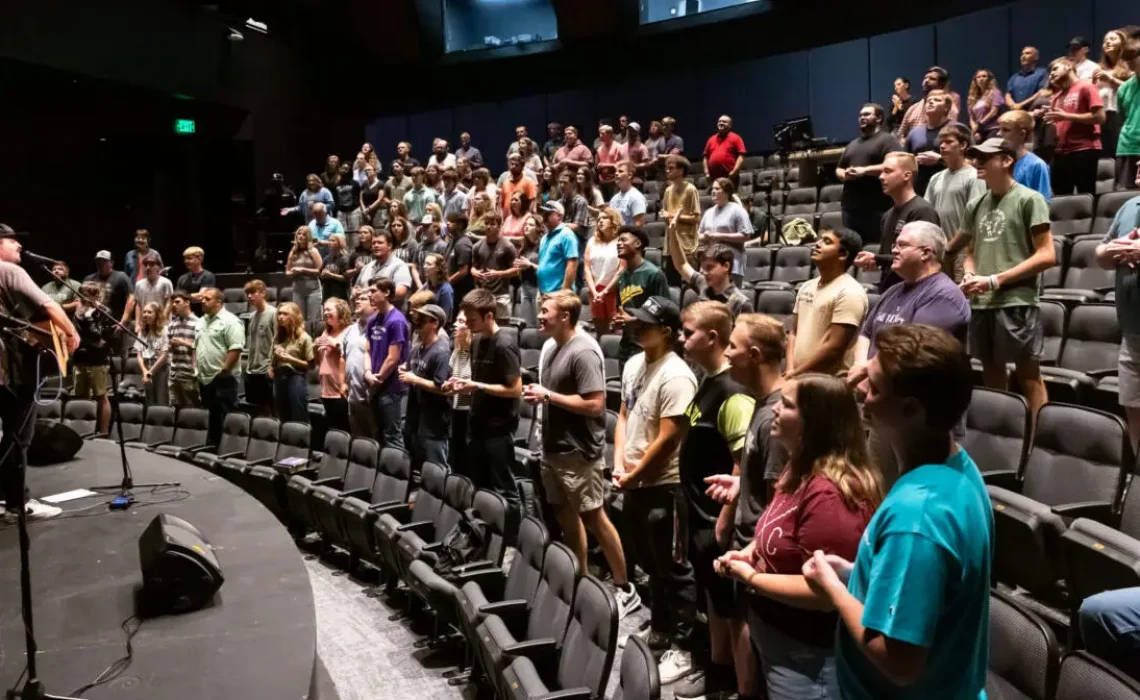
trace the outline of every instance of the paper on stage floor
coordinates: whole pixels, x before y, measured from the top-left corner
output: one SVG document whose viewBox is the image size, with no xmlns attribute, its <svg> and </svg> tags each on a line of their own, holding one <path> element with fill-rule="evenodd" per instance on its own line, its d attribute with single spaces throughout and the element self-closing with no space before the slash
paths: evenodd
<svg viewBox="0 0 1140 700">
<path fill-rule="evenodd" d="M 74 490 L 39 498 L 39 500 L 50 503 L 56 504 L 79 499 L 99 495 L 95 492 L 87 489 L 76 489 Z"/>
</svg>

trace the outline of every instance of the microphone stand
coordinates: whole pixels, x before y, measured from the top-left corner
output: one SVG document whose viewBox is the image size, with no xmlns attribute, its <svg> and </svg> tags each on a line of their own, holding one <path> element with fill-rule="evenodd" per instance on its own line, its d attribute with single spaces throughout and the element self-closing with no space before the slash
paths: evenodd
<svg viewBox="0 0 1140 700">
<path fill-rule="evenodd" d="M 34 409 L 30 408 L 24 418 L 25 425 L 12 431 L 13 439 L 12 448 L 18 450 L 20 460 L 16 478 L 15 491 L 21 501 L 17 504 L 8 504 L 9 508 L 16 506 L 20 562 L 21 606 L 25 637 L 27 677 L 22 688 L 12 687 L 5 692 L 5 700 L 75 700 L 67 696 L 48 695 L 38 675 L 36 660 L 38 650 L 34 634 L 33 605 L 31 586 L 30 544 L 26 508 L 23 500 L 26 487 L 27 453 L 28 446 L 23 437 L 29 420 L 34 416 Z M 0 329 L 25 344 L 31 345 L 26 339 L 9 327 Z M 9 400 L 18 401 L 18 397 L 14 396 Z M 0 460 L 6 459 L 8 455 L 2 455 Z M 24 328 L 33 328 L 28 323 Z"/>
<path fill-rule="evenodd" d="M 121 398 L 119 388 L 119 379 L 122 375 L 121 371 L 116 375 L 113 369 L 115 363 L 111 362 L 111 410 L 117 433 L 123 477 L 119 485 L 95 486 L 91 490 L 104 490 L 119 489 L 119 494 L 110 505 L 111 509 L 127 509 L 135 500 L 132 491 L 136 486 L 143 487 L 177 486 L 180 482 L 160 482 L 144 484 L 135 484 L 127 457 L 121 414 L 119 408 Z M 104 305 L 84 295 L 80 290 L 76 289 L 76 294 L 121 333 L 140 341 L 139 336 L 125 326 L 109 312 Z M 71 286 L 45 265 L 40 265 L 51 277 L 64 286 Z M 120 351 L 120 362 L 124 361 Z"/>
</svg>

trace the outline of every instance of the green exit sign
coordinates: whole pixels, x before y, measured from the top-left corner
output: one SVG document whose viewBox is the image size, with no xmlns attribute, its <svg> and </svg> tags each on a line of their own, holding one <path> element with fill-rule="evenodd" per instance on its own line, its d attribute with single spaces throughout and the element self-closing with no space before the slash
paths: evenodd
<svg viewBox="0 0 1140 700">
<path fill-rule="evenodd" d="M 174 132 L 177 134 L 194 134 L 196 131 L 196 122 L 192 119 L 176 119 L 174 122 Z"/>
</svg>

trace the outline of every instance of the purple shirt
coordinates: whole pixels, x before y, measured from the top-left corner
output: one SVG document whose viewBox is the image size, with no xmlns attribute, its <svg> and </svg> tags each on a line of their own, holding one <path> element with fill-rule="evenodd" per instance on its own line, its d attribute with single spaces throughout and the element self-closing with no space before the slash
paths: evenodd
<svg viewBox="0 0 1140 700">
<path fill-rule="evenodd" d="M 405 364 L 409 360 L 410 349 L 408 323 L 404 315 L 397 308 L 393 307 L 384 315 L 377 313 L 369 320 L 366 329 L 366 336 L 369 342 L 370 358 L 373 372 L 378 374 L 388 354 L 390 345 L 401 344 L 399 364 Z M 398 371 L 393 370 L 377 390 L 383 393 L 402 394 L 408 391 L 407 384 L 398 380 Z"/>
<path fill-rule="evenodd" d="M 868 358 L 874 357 L 877 352 L 874 336 L 880 329 L 890 325 L 906 323 L 924 324 L 944 329 L 964 343 L 971 312 L 968 301 L 958 287 L 946 274 L 940 272 L 912 284 L 899 282 L 888 289 L 869 311 L 865 318 L 860 333 L 871 340 Z"/>
</svg>

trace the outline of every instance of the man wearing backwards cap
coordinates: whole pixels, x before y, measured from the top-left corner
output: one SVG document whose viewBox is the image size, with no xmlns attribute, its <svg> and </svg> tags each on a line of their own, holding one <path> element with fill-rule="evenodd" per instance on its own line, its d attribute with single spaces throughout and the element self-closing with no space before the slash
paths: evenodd
<svg viewBox="0 0 1140 700">
<path fill-rule="evenodd" d="M 651 296 L 631 312 L 631 329 L 642 352 L 631 357 L 622 371 L 622 402 L 615 431 L 613 485 L 624 491 L 623 519 L 638 526 L 630 528 L 629 540 L 647 573 L 652 594 L 650 626 L 639 634 L 653 648 L 669 650 L 660 662 L 670 669 L 670 676 L 683 676 L 691 665 L 691 632 L 696 596 L 692 568 L 685 557 L 674 557 L 675 494 L 680 485 L 679 449 L 687 420 L 686 411 L 696 392 L 697 382 L 690 368 L 672 349 L 681 325 L 680 309 L 666 296 Z"/>
<path fill-rule="evenodd" d="M 983 364 L 983 379 L 987 387 L 1004 390 L 1007 386 L 1006 363 L 1013 362 L 1033 417 L 1048 399 L 1039 364 L 1043 349 L 1043 330 L 1038 315 L 1038 276 L 1055 263 L 1048 205 L 1041 194 L 1016 182 L 1012 174 L 1017 149 L 1000 138 L 991 138 L 967 151 L 989 191 L 967 205 L 960 234 L 967 242 L 967 252 L 961 289 L 971 300 L 972 313 L 969 326 L 969 352 Z"/>
<path fill-rule="evenodd" d="M 36 422 L 36 357 L 24 343 L 6 333 L 0 335 L 0 427 L 4 431 L 0 440 L 0 495 L 5 501 L 0 513 L 6 521 L 14 521 L 19 504 L 24 504 L 27 518 L 38 519 L 53 517 L 61 512 L 59 508 L 28 498 L 23 476 L 24 454 L 33 436 Z M 0 224 L 0 313 L 29 321 L 41 320 L 37 316 L 46 316 L 65 335 L 68 352 L 75 352 L 79 343 L 78 334 L 62 308 L 37 287 L 27 273 L 20 267 L 22 247 L 14 230 L 5 224 Z"/>
<path fill-rule="evenodd" d="M 405 440 L 416 466 L 426 461 L 438 464 L 448 464 L 452 403 L 442 387 L 450 376 L 450 343 L 439 332 L 447 324 L 448 314 L 437 304 L 426 304 L 410 314 L 411 320 L 419 335 L 420 342 L 413 347 L 408 363 L 399 369 L 399 379 L 409 385 L 410 391 L 405 423 Z"/>
</svg>

